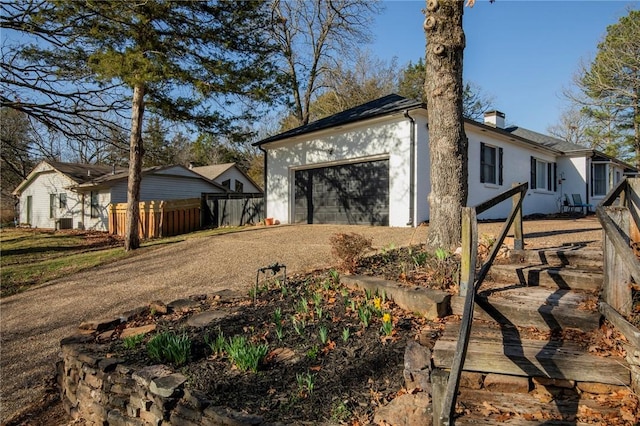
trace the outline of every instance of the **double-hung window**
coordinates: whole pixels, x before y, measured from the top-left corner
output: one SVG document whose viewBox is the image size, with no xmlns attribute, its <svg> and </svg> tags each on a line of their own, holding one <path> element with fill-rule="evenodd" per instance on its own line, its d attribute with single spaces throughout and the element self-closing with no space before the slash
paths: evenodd
<svg viewBox="0 0 640 426">
<path fill-rule="evenodd" d="M 99 210 L 100 210 L 99 205 L 99 193 L 94 191 L 91 191 L 90 196 L 90 217 L 93 218 L 98 218 L 100 213 Z"/>
<path fill-rule="evenodd" d="M 604 196 L 608 192 L 607 177 L 607 164 L 603 164 L 594 163 L 592 166 L 592 178 L 593 196 Z"/>
<path fill-rule="evenodd" d="M 556 163 L 546 161 L 531 157 L 531 179 L 530 183 L 531 189 L 539 189 L 551 191 L 556 191 L 557 189 L 555 177 L 556 173 Z"/>
<path fill-rule="evenodd" d="M 49 218 L 55 218 L 55 208 L 57 195 L 55 194 L 49 194 L 50 196 L 49 216 Z"/>
<path fill-rule="evenodd" d="M 67 194 L 65 193 L 60 193 L 59 196 L 59 208 L 62 209 L 66 209 L 67 207 Z"/>
<path fill-rule="evenodd" d="M 502 165 L 503 155 L 503 149 L 485 144 L 481 142 L 480 147 L 480 182 L 485 183 L 503 185 L 503 169 Z"/>
</svg>

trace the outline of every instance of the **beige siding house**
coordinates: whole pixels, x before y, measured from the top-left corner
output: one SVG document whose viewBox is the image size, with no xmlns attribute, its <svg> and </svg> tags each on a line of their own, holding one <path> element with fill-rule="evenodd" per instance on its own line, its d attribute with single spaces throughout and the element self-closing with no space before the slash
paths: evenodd
<svg viewBox="0 0 640 426">
<path fill-rule="evenodd" d="M 33 227 L 53 229 L 68 228 L 108 231 L 108 217 L 109 205 L 113 203 L 125 203 L 127 199 L 128 171 L 105 166 L 43 161 L 37 165 L 29 175 L 13 192 L 19 199 L 19 223 Z M 203 193 L 227 193 L 227 189 L 180 165 L 156 167 L 143 169 L 140 193 L 140 201 L 189 199 L 187 198 L 200 198 Z"/>
<path fill-rule="evenodd" d="M 230 190 L 238 193 L 253 194 L 262 194 L 262 189 L 244 172 L 238 167 L 236 163 L 226 163 L 190 168 L 195 172 L 220 185 Z"/>
</svg>

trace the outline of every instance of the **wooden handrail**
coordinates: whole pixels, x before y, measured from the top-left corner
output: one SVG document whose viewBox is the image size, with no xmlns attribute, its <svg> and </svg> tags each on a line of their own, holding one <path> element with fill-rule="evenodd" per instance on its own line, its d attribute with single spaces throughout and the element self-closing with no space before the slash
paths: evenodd
<svg viewBox="0 0 640 426">
<path fill-rule="evenodd" d="M 596 214 L 602 226 L 604 234 L 603 248 L 604 262 L 604 278 L 600 306 L 602 314 L 619 328 L 624 321 L 624 316 L 630 314 L 632 307 L 633 295 L 629 284 L 633 278 L 636 283 L 640 283 L 640 263 L 631 246 L 632 239 L 638 239 L 639 218 L 640 178 L 625 178 L 612 188 L 596 209 Z M 618 198 L 618 205 L 613 205 Z"/>
<path fill-rule="evenodd" d="M 627 178 L 625 177 L 613 187 L 601 202 L 598 206 L 599 207 L 611 206 L 619 196 L 628 190 L 628 185 Z M 620 204 L 624 205 L 624 201 Z"/>
<path fill-rule="evenodd" d="M 618 227 L 613 221 L 603 206 L 598 206 L 596 209 L 596 214 L 603 228 L 604 233 L 610 238 L 616 250 L 616 258 L 621 260 L 623 262 L 629 273 L 637 283 L 640 282 L 640 265 L 637 258 L 632 251 L 628 243 L 621 234 Z"/>
<path fill-rule="evenodd" d="M 455 407 L 461 374 L 469 342 L 469 338 L 473 317 L 475 297 L 490 268 L 493 263 L 511 225 L 516 223 L 515 237 L 520 238 L 520 242 L 514 242 L 515 246 L 524 247 L 524 243 L 522 235 L 522 203 L 528 187 L 528 183 L 514 184 L 513 188 L 500 194 L 495 197 L 476 206 L 464 208 L 462 212 L 462 252 L 460 286 L 460 295 L 465 297 L 463 312 L 458 340 L 441 408 L 436 407 L 434 419 L 436 425 L 450 425 L 455 413 Z M 477 224 L 477 214 L 481 213 L 513 196 L 513 204 L 510 214 L 491 250 L 488 257 L 476 277 L 475 272 L 476 267 L 478 235 Z"/>
</svg>

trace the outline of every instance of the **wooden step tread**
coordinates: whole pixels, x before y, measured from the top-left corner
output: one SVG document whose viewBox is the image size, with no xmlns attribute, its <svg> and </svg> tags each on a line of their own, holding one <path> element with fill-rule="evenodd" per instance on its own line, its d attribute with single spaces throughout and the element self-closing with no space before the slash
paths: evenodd
<svg viewBox="0 0 640 426">
<path fill-rule="evenodd" d="M 591 291 L 596 291 L 601 288 L 603 280 L 603 273 L 596 271 L 588 271 L 576 269 L 570 269 L 540 264 L 534 265 L 495 264 L 491 267 L 488 277 L 490 281 L 511 283 L 522 286 L 540 286 L 552 288 Z"/>
<path fill-rule="evenodd" d="M 570 341 L 536 340 L 522 336 L 523 332 L 513 327 L 502 327 L 480 326 L 473 323 L 464 369 L 468 371 L 535 377 L 544 377 L 620 385 L 628 385 L 630 381 L 629 367 L 624 359 L 615 357 L 599 357 L 591 354 L 578 344 Z M 459 322 L 447 324 L 444 334 L 437 340 L 433 350 L 433 360 L 435 367 L 446 369 L 451 367 L 459 331 Z"/>
<path fill-rule="evenodd" d="M 547 248 L 532 250 L 510 250 L 509 257 L 513 263 L 535 263 L 559 266 L 579 267 L 581 268 L 601 270 L 603 263 L 603 253 L 601 248 L 584 246 L 560 246 L 562 247 Z"/>
<path fill-rule="evenodd" d="M 463 415 L 455 419 L 455 425 L 486 425 L 503 424 L 525 426 L 542 424 L 547 425 L 573 425 L 600 424 L 633 424 L 633 415 L 623 403 L 622 399 L 614 398 L 604 395 L 596 397 L 580 396 L 576 394 L 560 396 L 552 400 L 539 394 L 535 390 L 528 393 L 507 393 L 484 390 L 461 389 L 458 399 L 458 411 L 464 411 Z"/>
<path fill-rule="evenodd" d="M 585 331 L 590 331 L 598 328 L 601 316 L 597 309 L 597 297 L 590 294 L 560 289 L 551 289 L 543 287 L 529 287 L 517 286 L 493 285 L 478 294 L 474 315 L 479 319 L 496 321 L 500 323 L 511 323 L 517 326 L 554 330 L 558 329 L 575 328 Z M 451 297 L 452 314 L 461 315 L 464 305 L 464 299 L 460 297 Z"/>
</svg>

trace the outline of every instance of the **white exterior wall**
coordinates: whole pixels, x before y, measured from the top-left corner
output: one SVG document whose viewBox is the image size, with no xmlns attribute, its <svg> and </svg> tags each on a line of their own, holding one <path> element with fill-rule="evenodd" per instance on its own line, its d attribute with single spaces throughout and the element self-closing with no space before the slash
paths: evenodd
<svg viewBox="0 0 640 426">
<path fill-rule="evenodd" d="M 243 193 L 258 193 L 262 190 L 258 188 L 250 181 L 238 170 L 234 166 L 224 172 L 213 181 L 221 185 L 225 180 L 230 180 L 230 188 L 232 191 L 236 191 L 236 181 L 242 182 L 243 186 Z"/>
<path fill-rule="evenodd" d="M 564 202 L 566 193 L 571 201 L 571 194 L 580 194 L 582 200 L 585 204 L 589 198 L 587 195 L 587 184 L 590 179 L 590 161 L 585 155 L 577 157 L 560 157 L 558 160 L 558 177 L 559 181 L 558 190 L 558 197 Z"/>
<path fill-rule="evenodd" d="M 84 220 L 84 229 L 100 231 L 108 231 L 109 217 L 109 211 L 108 207 L 111 201 L 111 194 L 109 190 L 104 190 L 96 191 L 98 196 L 98 205 L 96 217 L 92 217 L 91 200 L 91 192 L 86 192 L 84 199 L 84 216 L 77 219 L 80 227 L 82 226 L 82 220 Z"/>
<path fill-rule="evenodd" d="M 469 142 L 469 187 L 468 206 L 475 206 L 511 188 L 513 183 L 530 182 L 531 174 L 531 156 L 547 162 L 556 162 L 556 157 L 544 151 L 531 148 L 524 145 L 479 129 L 468 124 L 465 129 Z M 503 148 L 503 185 L 480 183 L 480 142 L 496 148 Z M 523 202 L 523 215 L 538 213 L 546 214 L 559 212 L 558 197 L 556 192 L 540 189 L 529 189 Z M 507 200 L 478 216 L 481 219 L 498 219 L 508 217 L 512 204 L 511 200 Z"/>
<path fill-rule="evenodd" d="M 73 218 L 73 227 L 76 228 L 81 214 L 81 200 L 79 195 L 64 188 L 72 186 L 76 183 L 66 176 L 53 170 L 49 165 L 43 163 L 35 171 L 38 175 L 33 180 L 21 193 L 19 203 L 19 223 L 24 224 L 29 223 L 33 227 L 49 229 L 55 229 L 56 225 L 56 220 L 60 218 Z M 32 215 L 30 223 L 27 219 L 27 197 L 32 196 Z M 67 197 L 67 208 L 60 209 L 59 204 L 59 194 L 65 193 Z M 56 200 L 53 212 L 55 217 L 50 218 L 50 194 L 56 194 Z"/>
<path fill-rule="evenodd" d="M 381 159 L 388 159 L 390 172 L 389 183 L 389 226 L 407 226 L 410 214 L 410 198 L 409 194 L 410 160 L 409 149 L 410 121 L 399 114 L 380 120 L 371 120 L 317 133 L 310 138 L 303 136 L 293 142 L 289 141 L 284 143 L 274 142 L 267 149 L 267 215 L 276 219 L 283 223 L 292 223 L 294 204 L 293 195 L 295 186 L 294 177 L 296 170 Z"/>
</svg>

